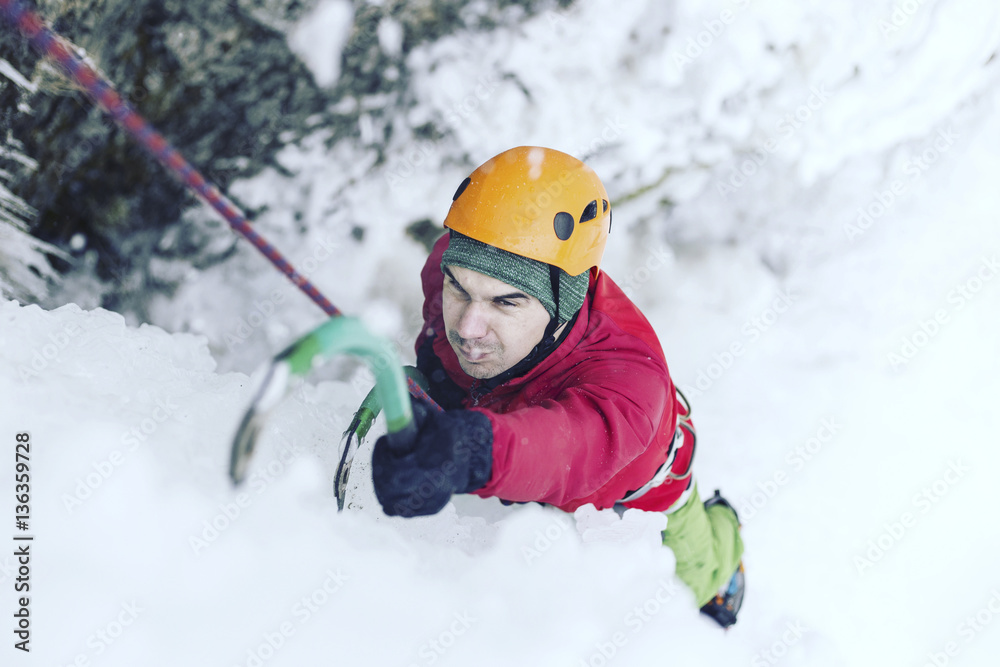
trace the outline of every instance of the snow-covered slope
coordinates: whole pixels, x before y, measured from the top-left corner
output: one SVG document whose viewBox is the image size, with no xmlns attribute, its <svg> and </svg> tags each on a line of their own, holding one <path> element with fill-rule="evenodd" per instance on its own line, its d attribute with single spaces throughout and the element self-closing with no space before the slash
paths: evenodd
<svg viewBox="0 0 1000 667">
<path fill-rule="evenodd" d="M 784 284 L 737 248 L 653 270 L 636 291 L 662 334 L 675 374 L 690 387 L 702 440 L 697 468 L 704 489 L 720 485 L 744 513 L 749 589 L 742 621 L 726 635 L 695 614 L 690 597 L 672 576 L 673 558 L 656 542 L 661 516 L 580 511 L 575 518 L 534 506 L 510 508 L 465 497 L 436 517 L 408 521 L 383 518 L 363 485 L 351 511 L 337 515 L 330 488 L 338 437 L 360 395 L 360 382 L 326 382 L 299 390 L 276 414 L 244 489 L 230 490 L 225 475 L 228 441 L 249 398 L 251 379 L 239 373 L 218 374 L 202 337 L 127 326 L 118 315 L 68 306 L 52 312 L 8 302 L 0 306 L 0 401 L 7 451 L 0 465 L 5 497 L 13 496 L 14 434 L 31 433 L 31 654 L 11 664 L 297 665 L 330 662 L 381 665 L 779 664 L 812 665 L 920 664 L 951 649 L 957 664 L 987 665 L 1000 646 L 994 559 L 1000 540 L 993 515 L 1000 367 L 994 333 L 1000 326 L 995 220 L 1000 204 L 992 185 L 1000 124 L 984 113 L 955 152 L 951 170 L 941 170 L 845 254 L 799 269 Z M 6 547 L 0 586 L 4 617 L 14 614 L 14 558 Z M 733 342 L 744 350 L 726 361 Z"/>
<path fill-rule="evenodd" d="M 38 665 L 567 665 L 993 665 L 1000 648 L 1000 579 L 994 571 L 1000 536 L 994 516 L 1000 374 L 1000 267 L 997 63 L 984 66 L 1000 42 L 993 4 L 956 2 L 807 4 L 588 3 L 526 21 L 520 30 L 447 38 L 411 53 L 416 104 L 400 122 L 385 165 L 359 147 L 326 147 L 321 135 L 280 157 L 293 176 L 267 173 L 234 189 L 247 206 L 269 206 L 256 222 L 347 312 L 360 315 L 397 342 L 405 359 L 418 323 L 421 248 L 401 231 L 410 221 L 442 218 L 455 186 L 474 164 L 513 144 L 537 143 L 591 156 L 617 204 L 605 269 L 628 289 L 658 329 L 674 376 L 690 395 L 700 436 L 697 471 L 703 491 L 720 487 L 743 514 L 749 592 L 740 623 L 724 634 L 699 617 L 673 574 L 673 555 L 656 544 L 662 516 L 558 511 L 461 498 L 438 516 L 408 521 L 385 518 L 373 503 L 361 456 L 352 511 L 337 515 L 330 487 L 338 440 L 366 386 L 363 372 L 344 365 L 290 397 L 271 421 L 245 487 L 233 491 L 225 478 L 229 440 L 249 399 L 253 378 L 216 368 L 247 370 L 322 317 L 248 249 L 220 268 L 193 273 L 174 301 L 157 305 L 157 322 L 205 336 L 128 326 L 113 312 L 0 303 L 0 486 L 10 526 L 0 558 L 0 614 L 14 624 L 14 434 L 31 436 L 32 654 L 4 646 L 4 663 Z M 438 143 L 413 141 L 408 131 L 435 117 L 451 131 Z"/>
<path fill-rule="evenodd" d="M 689 597 L 672 578 L 672 557 L 656 543 L 663 517 L 634 512 L 624 519 L 581 510 L 579 520 L 537 507 L 457 514 L 453 506 L 435 518 L 386 521 L 362 490 L 349 513 L 337 514 L 329 486 L 338 437 L 358 396 L 346 383 L 327 383 L 301 391 L 280 410 L 245 487 L 232 491 L 224 474 L 229 439 L 248 398 L 248 378 L 240 374 L 217 375 L 203 340 L 148 327 L 128 328 L 117 314 L 66 307 L 52 313 L 7 301 L 0 312 L 3 357 L 0 391 L 9 443 L 2 467 L 6 497 L 13 495 L 14 433 L 30 433 L 31 508 L 28 531 L 10 531 L 35 537 L 30 547 L 31 654 L 26 664 L 176 665 L 267 664 L 314 664 L 331 660 L 346 664 L 559 664 L 623 633 L 630 637 L 621 654 L 649 651 L 672 622 L 690 625 L 686 649 L 696 656 L 700 642 L 712 642 L 713 631 L 692 621 Z M 7 548 L 2 559 L 5 618 L 11 619 L 17 563 Z"/>
</svg>

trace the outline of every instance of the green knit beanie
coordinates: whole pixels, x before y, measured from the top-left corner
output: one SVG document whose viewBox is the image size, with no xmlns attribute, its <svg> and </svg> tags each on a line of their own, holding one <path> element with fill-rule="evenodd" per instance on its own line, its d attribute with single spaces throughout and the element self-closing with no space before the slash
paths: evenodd
<svg viewBox="0 0 1000 667">
<path fill-rule="evenodd" d="M 449 245 L 442 257 L 442 266 L 451 265 L 473 270 L 501 281 L 514 287 L 539 300 L 551 317 L 555 316 L 556 306 L 548 264 L 512 253 L 481 242 L 450 229 Z M 559 325 L 572 318 L 582 306 L 589 286 L 589 270 L 577 276 L 570 276 L 561 269 L 557 269 L 559 276 L 559 311 L 557 321 Z"/>
</svg>

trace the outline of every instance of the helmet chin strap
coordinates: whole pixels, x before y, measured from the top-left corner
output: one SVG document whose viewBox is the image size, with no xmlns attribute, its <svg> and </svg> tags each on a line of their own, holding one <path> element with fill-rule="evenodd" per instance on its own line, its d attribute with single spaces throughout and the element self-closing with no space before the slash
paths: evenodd
<svg viewBox="0 0 1000 667">
<path fill-rule="evenodd" d="M 554 315 L 551 317 L 543 335 L 541 345 L 544 346 L 553 336 L 555 331 L 559 325 L 560 299 L 560 268 L 550 264 L 549 269 L 550 284 L 554 302 Z"/>
</svg>

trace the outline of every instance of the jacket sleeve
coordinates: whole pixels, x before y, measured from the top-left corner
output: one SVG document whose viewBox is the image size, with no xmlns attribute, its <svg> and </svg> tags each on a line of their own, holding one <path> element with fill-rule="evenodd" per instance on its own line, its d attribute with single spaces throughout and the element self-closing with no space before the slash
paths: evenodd
<svg viewBox="0 0 1000 667">
<path fill-rule="evenodd" d="M 418 356 L 425 344 L 431 331 L 444 331 L 442 298 L 443 276 L 440 267 L 441 259 L 448 246 L 449 239 L 448 234 L 444 234 L 435 243 L 421 271 L 421 281 L 424 298 L 422 313 L 424 324 L 416 339 L 414 349 Z"/>
<path fill-rule="evenodd" d="M 638 467 L 633 475 L 618 475 L 641 457 L 655 439 L 663 421 L 665 411 L 674 409 L 668 395 L 671 384 L 665 364 L 654 354 L 647 354 L 639 347 L 597 352 L 577 364 L 556 392 L 546 392 L 551 397 L 503 414 L 485 411 L 493 426 L 493 470 L 490 480 L 477 494 L 513 501 L 539 501 L 572 510 L 605 486 L 611 502 L 648 481 L 661 461 Z"/>
</svg>

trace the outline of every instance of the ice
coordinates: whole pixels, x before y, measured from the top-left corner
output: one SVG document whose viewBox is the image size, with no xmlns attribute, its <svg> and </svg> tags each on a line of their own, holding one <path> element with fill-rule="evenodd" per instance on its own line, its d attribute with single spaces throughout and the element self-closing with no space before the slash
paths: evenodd
<svg viewBox="0 0 1000 667">
<path fill-rule="evenodd" d="M 994 518 L 1000 314 L 997 76 L 998 9 L 987 2 L 860 3 L 616 3 L 601 0 L 544 12 L 508 30 L 457 33 L 409 52 L 414 106 L 399 117 L 384 157 L 345 141 L 328 149 L 323 131 L 278 156 L 291 176 L 269 171 L 232 188 L 249 207 L 269 206 L 256 223 L 347 313 L 362 315 L 411 362 L 421 303 L 418 275 L 426 250 L 403 232 L 415 220 L 443 220 L 456 185 L 480 162 L 513 145 L 538 144 L 586 154 L 608 187 L 616 217 L 603 269 L 630 292 L 660 334 L 674 380 L 688 392 L 699 437 L 696 471 L 703 498 L 718 487 L 740 512 L 746 544 L 747 598 L 739 623 L 725 634 L 697 615 L 691 596 L 673 575 L 674 556 L 657 543 L 664 517 L 583 509 L 574 514 L 462 496 L 433 518 L 385 518 L 374 499 L 367 459 L 381 422 L 358 451 L 347 512 L 338 514 L 331 489 L 341 436 L 369 385 L 356 366 L 340 367 L 294 390 L 273 412 L 242 487 L 231 489 L 226 474 L 229 442 L 253 395 L 249 372 L 324 317 L 246 247 L 223 265 L 198 272 L 152 310 L 156 325 L 130 326 L 119 313 L 68 306 L 49 311 L 8 300 L 0 301 L 0 401 L 4 434 L 32 434 L 33 637 L 28 664 L 299 665 L 326 662 L 381 665 L 860 665 L 987 664 L 1000 650 L 995 565 L 1000 539 Z M 315 28 L 344 36 L 347 17 L 330 1 Z M 13 558 L 0 555 L 0 600 L 11 609 Z M 411 128 L 432 118 L 447 132 L 438 142 L 414 138 Z M 705 31 L 703 51 L 681 68 L 674 57 Z M 5 498 L 13 495 L 13 445 L 0 466 Z M 308 62 L 318 76 L 333 77 L 328 54 Z M 388 23 L 379 33 L 387 49 L 399 38 Z M 879 25 L 903 10 L 898 32 Z"/>
</svg>

